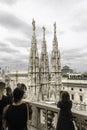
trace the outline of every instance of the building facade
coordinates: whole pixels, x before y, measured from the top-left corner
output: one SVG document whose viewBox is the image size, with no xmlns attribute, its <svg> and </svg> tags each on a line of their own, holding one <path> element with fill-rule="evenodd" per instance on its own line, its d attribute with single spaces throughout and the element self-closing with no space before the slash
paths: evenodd
<svg viewBox="0 0 87 130">
<path fill-rule="evenodd" d="M 73 108 L 79 110 L 83 110 L 83 111 L 87 110 L 87 74 L 82 74 L 70 73 L 72 74 L 67 74 L 67 76 L 63 75 L 65 76 L 62 76 L 62 83 L 61 90 L 66 91 L 68 91 L 70 95 L 70 99 L 72 100 L 73 104 Z M 23 83 L 27 86 L 28 86 L 28 71 L 17 71 L 13 72 L 10 72 L 10 85 L 13 89 L 15 87 L 18 82 Z M 44 84 L 42 84 L 43 86 L 42 85 L 39 92 L 40 98 L 40 100 L 45 100 L 46 98 L 46 93 L 48 97 L 49 93 L 51 95 L 53 96 L 51 97 L 49 96 L 50 97 L 49 100 L 54 100 L 55 94 L 55 85 L 53 81 L 53 85 L 50 81 L 48 88 L 49 88 L 48 92 L 45 93 L 44 89 L 43 91 L 44 87 L 43 89 Z M 29 91 L 28 90 L 27 95 L 29 95 Z M 0 78 L 1 82 L 2 80 L 2 78 Z M 45 96 L 44 98 L 41 96 Z M 53 89 L 51 88 L 52 86 L 53 88 Z M 30 96 L 27 97 L 30 98 Z M 47 83 L 46 85 L 48 85 Z M 54 92 L 54 96 L 53 94 Z M 46 89 L 47 91 L 47 88 Z M 41 93 L 43 94 L 40 94 Z"/>
</svg>

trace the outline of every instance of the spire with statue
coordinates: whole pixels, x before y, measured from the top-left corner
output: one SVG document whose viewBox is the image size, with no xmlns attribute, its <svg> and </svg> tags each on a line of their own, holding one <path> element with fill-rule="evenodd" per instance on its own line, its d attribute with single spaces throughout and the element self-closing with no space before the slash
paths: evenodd
<svg viewBox="0 0 87 130">
<path fill-rule="evenodd" d="M 32 21 L 33 31 L 35 31 L 35 20 L 33 19 Z"/>
<path fill-rule="evenodd" d="M 54 91 L 54 99 L 58 100 L 60 91 L 62 86 L 61 75 L 61 71 L 60 56 L 60 52 L 58 48 L 58 43 L 56 33 L 56 21 L 54 24 L 54 33 L 53 46 L 51 54 L 51 89 L 53 89 L 49 91 Z M 53 87 L 54 86 L 56 87 Z"/>
<path fill-rule="evenodd" d="M 46 31 L 45 27 L 42 27 L 43 31 L 43 38 L 41 51 L 40 62 L 40 80 L 41 78 L 40 82 L 41 86 L 40 85 L 41 89 L 40 88 L 41 92 L 39 93 L 43 93 L 40 95 L 42 95 L 42 99 L 43 101 L 45 96 L 45 99 L 49 97 L 48 93 L 49 85 L 49 61 L 48 56 L 47 47 L 45 39 L 45 29 Z"/>
<path fill-rule="evenodd" d="M 32 38 L 30 52 L 29 58 L 28 73 L 28 80 L 29 94 L 30 97 L 28 97 L 32 99 L 30 100 L 36 100 L 38 96 L 39 87 L 40 85 L 39 84 L 40 80 L 39 82 L 40 79 L 39 74 L 39 59 L 37 46 L 37 42 L 35 34 L 35 29 L 36 29 L 35 25 L 35 21 L 33 18 L 32 23 L 33 29 L 32 27 L 34 34 L 33 32 Z"/>
</svg>

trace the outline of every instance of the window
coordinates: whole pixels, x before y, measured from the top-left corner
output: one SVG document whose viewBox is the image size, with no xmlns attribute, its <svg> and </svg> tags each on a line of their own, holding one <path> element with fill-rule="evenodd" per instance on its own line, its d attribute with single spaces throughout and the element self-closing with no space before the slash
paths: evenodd
<svg viewBox="0 0 87 130">
<path fill-rule="evenodd" d="M 73 88 L 70 89 L 73 90 Z"/>
<path fill-rule="evenodd" d="M 80 101 L 83 101 L 83 97 L 84 96 L 80 95 Z"/>
<path fill-rule="evenodd" d="M 82 91 L 82 89 L 79 89 L 79 91 Z"/>
<path fill-rule="evenodd" d="M 74 95 L 72 93 L 71 97 L 73 101 L 74 99 Z"/>
</svg>

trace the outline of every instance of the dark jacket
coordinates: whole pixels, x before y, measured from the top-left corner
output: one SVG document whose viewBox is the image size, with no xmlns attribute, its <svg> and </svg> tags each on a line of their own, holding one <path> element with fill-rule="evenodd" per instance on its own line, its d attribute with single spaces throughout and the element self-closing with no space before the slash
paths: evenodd
<svg viewBox="0 0 87 130">
<path fill-rule="evenodd" d="M 3 108 L 8 104 L 9 104 L 7 99 L 6 96 L 3 96 L 1 100 L 0 101 L 0 130 L 2 130 L 2 118 Z"/>
<path fill-rule="evenodd" d="M 60 108 L 60 112 L 58 118 L 56 130 L 75 130 L 74 125 L 72 121 L 72 115 L 71 110 L 72 106 L 72 102 L 70 101 L 62 102 L 64 101 L 59 101 L 57 105 L 58 108 Z"/>
</svg>

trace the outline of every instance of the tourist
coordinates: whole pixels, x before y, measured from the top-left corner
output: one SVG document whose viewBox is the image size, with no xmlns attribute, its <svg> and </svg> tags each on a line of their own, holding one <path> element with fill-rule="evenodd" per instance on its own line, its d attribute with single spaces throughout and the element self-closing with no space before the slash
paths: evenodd
<svg viewBox="0 0 87 130">
<path fill-rule="evenodd" d="M 13 101 L 12 105 L 10 105 L 5 115 L 5 118 L 7 122 L 8 128 L 8 129 L 13 130 L 27 130 L 27 107 L 26 103 L 24 103 L 23 104 L 22 99 L 24 95 L 24 91 L 20 88 L 15 88 L 13 92 L 14 101 Z M 30 108 L 29 106 L 29 112 L 33 113 L 32 112 Z"/>
<path fill-rule="evenodd" d="M 5 83 L 1 82 L 0 83 L 0 130 L 2 130 L 2 121 L 3 109 L 7 104 L 7 101 L 4 95 L 5 85 Z"/>
<path fill-rule="evenodd" d="M 71 110 L 72 106 L 72 101 L 70 101 L 70 97 L 68 92 L 67 91 L 63 91 L 61 95 L 61 100 L 58 102 L 57 107 L 61 109 L 60 110 L 58 118 L 56 130 L 75 130 L 72 118 L 72 114 Z"/>
<path fill-rule="evenodd" d="M 13 96 L 11 87 L 6 87 L 6 92 L 7 104 L 11 104 L 13 101 Z"/>
<path fill-rule="evenodd" d="M 23 83 L 21 83 L 21 87 L 20 87 L 24 92 L 24 98 L 23 96 L 24 99 L 27 98 L 27 94 L 26 91 L 27 93 L 27 88 L 25 84 Z"/>
<path fill-rule="evenodd" d="M 11 105 L 13 101 L 13 98 L 12 91 L 11 87 L 6 87 L 6 96 L 4 96 L 4 101 L 5 99 L 6 104 L 3 109 L 2 118 L 2 124 L 3 128 L 5 128 L 4 130 L 9 130 L 7 129 L 6 129 L 6 121 L 4 119 L 5 114 L 10 104 Z"/>
<path fill-rule="evenodd" d="M 27 89 L 27 88 L 25 84 L 23 83 L 21 83 L 21 87 L 20 87 L 23 91 L 24 89 L 24 93 Z"/>
<path fill-rule="evenodd" d="M 17 83 L 17 87 L 20 88 L 21 87 L 21 83 Z"/>
</svg>

